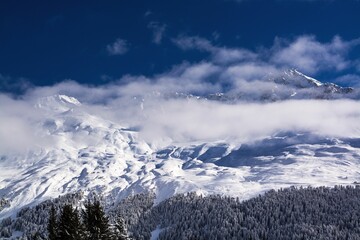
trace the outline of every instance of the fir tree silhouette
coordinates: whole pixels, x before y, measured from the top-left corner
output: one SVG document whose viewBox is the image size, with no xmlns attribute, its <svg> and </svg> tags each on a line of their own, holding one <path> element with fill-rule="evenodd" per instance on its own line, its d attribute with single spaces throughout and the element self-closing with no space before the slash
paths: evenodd
<svg viewBox="0 0 360 240">
<path fill-rule="evenodd" d="M 84 239 L 84 235 L 83 226 L 80 220 L 78 213 L 78 211 L 68 204 L 69 205 L 64 205 L 60 217 L 59 222 L 58 235 L 58 239 L 65 240 L 82 240 Z"/>
<path fill-rule="evenodd" d="M 49 213 L 49 218 L 47 227 L 48 233 L 48 239 L 51 240 L 58 240 L 58 233 L 57 220 L 57 216 L 56 211 L 54 206 L 52 204 L 52 206 Z"/>
<path fill-rule="evenodd" d="M 95 199 L 93 203 L 92 204 L 89 200 L 85 205 L 85 209 L 83 212 L 83 219 L 86 231 L 86 239 L 89 240 L 109 240 L 111 239 L 111 235 L 109 221 L 108 217 L 106 216 L 104 211 L 99 201 Z"/>
</svg>

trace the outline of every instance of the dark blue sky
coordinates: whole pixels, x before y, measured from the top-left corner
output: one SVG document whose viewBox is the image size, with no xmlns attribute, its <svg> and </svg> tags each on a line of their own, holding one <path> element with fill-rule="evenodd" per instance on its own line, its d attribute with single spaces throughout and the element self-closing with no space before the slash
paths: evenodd
<svg viewBox="0 0 360 240">
<path fill-rule="evenodd" d="M 234 48 L 244 48 L 254 51 L 273 47 L 275 36 L 290 40 L 302 35 L 314 35 L 319 42 L 330 42 L 336 34 L 346 42 L 360 37 L 360 2 L 355 0 L 312 1 L 290 0 L 246 0 L 239 2 L 228 0 L 218 0 L 144 1 L 132 0 L 124 1 L 14 1 L 6 0 L 0 2 L 0 81 L 7 81 L 13 84 L 0 84 L 0 87 L 10 89 L 9 85 L 16 86 L 14 82 L 26 79 L 34 85 L 50 85 L 70 78 L 81 83 L 100 84 L 117 79 L 126 74 L 149 76 L 169 70 L 172 66 L 186 61 L 196 62 L 209 58 L 205 51 L 185 51 L 176 46 L 171 40 L 179 36 L 197 36 L 209 40 L 215 46 Z M 123 39 L 127 50 L 123 54 L 111 55 L 108 49 L 118 39 Z M 350 52 L 348 58 L 356 62 L 359 54 L 359 46 Z M 348 69 L 336 75 L 354 74 L 354 69 Z M 332 72 L 323 72 L 316 77 L 332 76 Z M 153 34 L 157 31 L 162 36 L 156 41 Z"/>
</svg>

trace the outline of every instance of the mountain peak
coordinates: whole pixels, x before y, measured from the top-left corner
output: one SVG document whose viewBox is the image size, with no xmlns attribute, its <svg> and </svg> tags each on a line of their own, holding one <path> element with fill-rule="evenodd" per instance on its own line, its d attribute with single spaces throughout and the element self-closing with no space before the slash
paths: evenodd
<svg viewBox="0 0 360 240">
<path fill-rule="evenodd" d="M 286 71 L 285 70 L 285 74 L 292 76 L 299 77 L 300 77 L 307 80 L 310 83 L 314 84 L 316 86 L 322 86 L 323 84 L 323 83 L 317 80 L 302 73 L 296 69 L 290 69 Z"/>
<path fill-rule="evenodd" d="M 35 105 L 35 107 L 42 109 L 44 109 L 59 112 L 64 112 L 74 108 L 75 107 L 81 106 L 81 103 L 76 98 L 65 95 L 57 94 L 58 95 L 54 95 L 45 97 L 39 99 Z"/>
<path fill-rule="evenodd" d="M 81 105 L 80 100 L 79 102 L 76 98 L 65 95 L 56 95 L 57 98 L 62 102 L 67 104 L 71 104 L 79 106 Z"/>
<path fill-rule="evenodd" d="M 278 84 L 286 85 L 298 88 L 310 88 L 323 86 L 323 83 L 317 80 L 302 73 L 296 69 L 288 69 L 279 74 L 270 76 L 269 80 L 273 81 Z"/>
</svg>

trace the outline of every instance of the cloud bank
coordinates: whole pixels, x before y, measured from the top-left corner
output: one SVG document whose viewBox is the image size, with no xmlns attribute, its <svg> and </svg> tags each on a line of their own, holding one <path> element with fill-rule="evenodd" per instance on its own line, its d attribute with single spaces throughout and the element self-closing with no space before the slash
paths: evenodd
<svg viewBox="0 0 360 240">
<path fill-rule="evenodd" d="M 341 71 L 346 68 L 350 68 L 354 65 L 346 56 L 351 49 L 359 44 L 357 40 L 346 41 L 336 36 L 330 42 L 322 43 L 312 36 L 300 36 L 292 41 L 276 39 L 273 47 L 256 52 L 245 49 L 217 46 L 204 38 L 180 36 L 172 41 L 184 51 L 197 50 L 209 53 L 209 59 L 195 63 L 185 62 L 175 66 L 169 71 L 149 77 L 128 75 L 111 83 L 94 87 L 67 80 L 52 86 L 28 88 L 27 92 L 16 99 L 0 93 L 1 110 L 0 115 L 0 153 L 27 148 L 34 145 L 41 146 L 56 146 L 58 136 L 52 135 L 42 127 L 46 119 L 56 117 L 58 113 L 53 113 L 34 107 L 42 97 L 63 94 L 77 98 L 83 105 L 73 110 L 87 113 L 118 124 L 124 127 L 134 127 L 139 130 L 139 136 L 155 147 L 161 147 L 171 144 L 189 142 L 209 142 L 222 140 L 232 142 L 249 142 L 284 131 L 309 132 L 328 137 L 360 137 L 360 102 L 349 100 L 311 100 L 303 99 L 270 103 L 244 101 L 232 104 L 199 99 L 195 97 L 189 98 L 191 94 L 200 96 L 213 93 L 225 92 L 232 94 L 241 94 L 251 97 L 258 95 L 288 92 L 292 90 L 286 85 L 280 85 L 268 80 L 270 76 L 283 73 L 283 69 L 300 66 L 309 72 L 330 71 Z M 338 78 L 337 82 L 353 80 L 355 82 L 359 80 L 358 75 L 346 75 Z"/>
<path fill-rule="evenodd" d="M 95 88 L 78 84 L 74 82 L 68 82 L 41 89 L 35 89 L 22 99 L 14 100 L 7 96 L 1 96 L 0 101 L 5 104 L 0 113 L 0 137 L 1 143 L 0 151 L 3 155 L 9 151 L 24 150 L 33 147 L 56 147 L 62 135 L 51 135 L 45 121 L 63 116 L 46 109 L 39 109 L 34 107 L 38 101 L 38 95 L 68 92 L 64 89 L 72 89 L 72 93 L 78 98 L 83 100 L 83 106 L 74 109 L 75 117 L 82 112 L 99 117 L 105 121 L 111 121 L 125 128 L 136 128 L 140 130 L 139 136 L 155 148 L 160 148 L 168 145 L 195 142 L 203 142 L 226 141 L 230 143 L 243 143 L 250 142 L 282 132 L 308 132 L 325 137 L 360 137 L 360 102 L 349 100 L 300 100 L 282 101 L 274 103 L 247 103 L 229 104 L 220 102 L 194 99 L 178 99 L 162 97 L 134 98 L 123 93 L 122 86 L 114 85 L 101 88 Z M 97 98 L 107 98 L 107 102 L 101 102 Z M 86 135 L 83 139 L 77 139 L 86 142 Z M 93 96 L 88 99 L 86 95 Z M 119 91 L 120 95 L 114 95 Z"/>
</svg>

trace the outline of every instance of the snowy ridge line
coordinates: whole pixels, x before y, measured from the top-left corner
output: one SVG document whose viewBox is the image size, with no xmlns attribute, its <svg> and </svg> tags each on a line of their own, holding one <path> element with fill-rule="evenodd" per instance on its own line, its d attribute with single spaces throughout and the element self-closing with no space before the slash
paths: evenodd
<svg viewBox="0 0 360 240">
<path fill-rule="evenodd" d="M 232 90 L 228 92 L 222 92 L 200 95 L 182 92 L 158 92 L 148 93 L 140 97 L 141 101 L 145 101 L 150 98 L 181 99 L 191 99 L 217 101 L 228 103 L 249 102 L 270 102 L 297 99 L 360 99 L 360 90 L 350 87 L 342 87 L 333 83 L 323 83 L 318 80 L 308 76 L 295 69 L 284 70 L 283 73 L 269 74 L 262 79 L 247 82 L 248 86 L 243 91 L 241 88 Z M 269 89 L 263 90 L 259 90 L 259 83 L 267 85 Z"/>
</svg>

